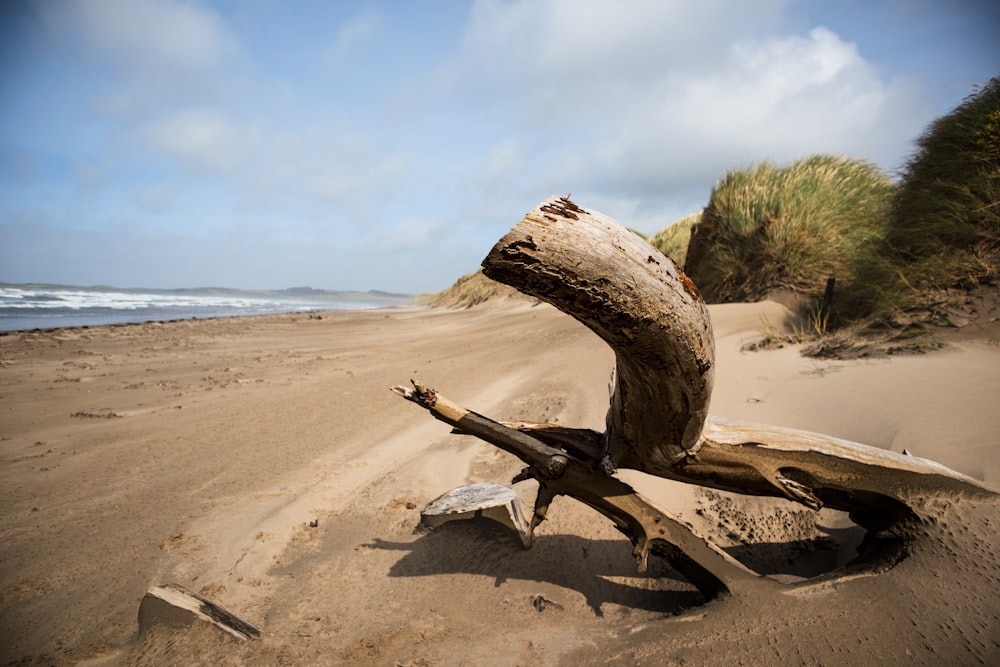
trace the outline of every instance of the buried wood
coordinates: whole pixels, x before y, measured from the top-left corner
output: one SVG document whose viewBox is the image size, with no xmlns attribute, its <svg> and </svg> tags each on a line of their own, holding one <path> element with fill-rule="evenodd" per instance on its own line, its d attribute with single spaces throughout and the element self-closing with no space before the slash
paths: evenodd
<svg viewBox="0 0 1000 667">
<path fill-rule="evenodd" d="M 567 494 L 607 516 L 631 539 L 640 572 L 650 553 L 662 555 L 709 598 L 763 584 L 762 578 L 695 533 L 692 527 L 653 505 L 612 474 L 616 467 L 631 468 L 661 477 L 739 493 L 784 498 L 817 510 L 824 506 L 848 512 L 853 520 L 868 531 L 868 547 L 887 536 L 896 544 L 904 542 L 920 522 L 934 519 L 934 499 L 943 496 L 996 496 L 997 492 L 974 480 L 935 463 L 821 435 L 777 427 L 746 424 L 707 416 L 714 372 L 714 344 L 708 311 L 697 289 L 671 260 L 607 216 L 586 210 L 565 198 L 551 198 L 530 212 L 493 249 L 482 264 L 486 275 L 555 306 L 596 332 L 615 351 L 616 367 L 604 432 L 546 424 L 501 424 L 461 407 L 419 383 L 392 390 L 429 410 L 434 417 L 517 456 L 529 466 L 516 479 L 537 478 L 539 491 L 528 537 L 544 518 L 553 496 Z"/>
<path fill-rule="evenodd" d="M 157 627 L 166 627 L 174 630 L 184 628 L 196 622 L 203 622 L 214 626 L 240 640 L 258 639 L 261 634 L 260 629 L 206 598 L 174 584 L 154 587 L 148 591 L 141 602 L 138 615 L 140 636 Z"/>
</svg>

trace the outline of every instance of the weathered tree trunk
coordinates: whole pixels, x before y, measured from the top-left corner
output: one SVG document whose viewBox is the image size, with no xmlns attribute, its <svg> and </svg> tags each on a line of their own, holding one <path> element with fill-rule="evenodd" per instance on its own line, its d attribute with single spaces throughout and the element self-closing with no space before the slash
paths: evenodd
<svg viewBox="0 0 1000 667">
<path fill-rule="evenodd" d="M 615 465 L 650 470 L 669 469 L 696 444 L 707 416 L 714 375 L 714 343 L 708 311 L 697 289 L 669 258 L 607 216 L 584 210 L 567 199 L 553 198 L 532 211 L 498 242 L 482 264 L 486 276 L 548 302 L 580 321 L 607 342 L 616 353 L 615 388 L 607 418 L 604 447 Z"/>
<path fill-rule="evenodd" d="M 708 418 L 715 348 L 707 309 L 696 288 L 671 260 L 607 216 L 584 209 L 565 198 L 551 198 L 527 214 L 493 249 L 483 263 L 485 275 L 556 306 L 594 331 L 615 350 L 617 367 L 604 433 L 547 424 L 502 425 L 460 407 L 421 385 L 393 390 L 430 410 L 437 418 L 519 456 L 529 466 L 521 476 L 538 478 L 540 487 L 531 530 L 544 518 L 551 498 L 561 494 L 576 498 L 612 519 L 632 539 L 641 569 L 649 552 L 662 554 L 710 598 L 758 578 L 661 509 L 653 507 L 626 484 L 610 476 L 614 466 L 633 468 L 658 476 L 746 494 L 783 497 L 815 509 L 825 506 L 850 512 L 853 519 L 872 533 L 924 517 L 926 498 L 939 494 L 994 495 L 996 491 L 935 463 L 817 434 Z"/>
</svg>

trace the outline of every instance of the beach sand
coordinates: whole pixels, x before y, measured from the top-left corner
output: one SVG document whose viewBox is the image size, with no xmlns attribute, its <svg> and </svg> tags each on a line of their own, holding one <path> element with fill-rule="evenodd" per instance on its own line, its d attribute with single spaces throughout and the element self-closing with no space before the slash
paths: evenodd
<svg viewBox="0 0 1000 667">
<path fill-rule="evenodd" d="M 479 481 L 507 482 L 522 466 L 514 457 L 451 430 L 388 390 L 415 377 L 466 407 L 500 420 L 546 421 L 602 429 L 613 354 L 594 334 L 549 306 L 520 299 L 497 299 L 468 310 L 402 309 L 287 315 L 13 333 L 0 337 L 0 664 L 467 665 L 686 664 L 997 664 L 1000 660 L 1000 526 L 994 502 L 942 498 L 939 533 L 891 570 L 794 595 L 766 593 L 703 603 L 699 592 L 656 558 L 645 576 L 636 573 L 629 542 L 602 516 L 568 498 L 557 498 L 530 551 L 522 549 L 513 531 L 485 521 L 453 522 L 429 532 L 418 528 L 420 510 L 452 487 Z M 806 360 L 795 346 L 749 353 L 740 349 L 786 316 L 782 305 L 767 303 L 711 306 L 718 354 L 712 414 L 815 431 L 930 459 L 1000 487 L 1000 343 L 994 329 L 947 338 L 945 349 L 924 355 L 853 361 Z M 790 582 L 843 564 L 861 536 L 845 517 L 827 510 L 818 514 L 784 501 L 745 498 L 623 472 L 637 488 L 761 571 Z M 148 588 L 173 582 L 212 600 L 263 629 L 260 640 L 242 642 L 205 623 L 178 630 L 154 627 L 138 636 L 137 611 Z M 533 482 L 517 489 L 530 508 Z"/>
</svg>

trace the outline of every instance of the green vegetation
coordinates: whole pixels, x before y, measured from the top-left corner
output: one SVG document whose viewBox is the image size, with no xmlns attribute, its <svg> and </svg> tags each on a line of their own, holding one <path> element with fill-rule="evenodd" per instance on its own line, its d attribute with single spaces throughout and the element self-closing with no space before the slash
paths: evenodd
<svg viewBox="0 0 1000 667">
<path fill-rule="evenodd" d="M 415 301 L 419 305 L 433 307 L 468 308 L 496 297 L 512 297 L 518 294 L 514 289 L 490 279 L 480 269 L 473 273 L 464 275 L 450 287 L 438 293 L 419 295 Z"/>
<path fill-rule="evenodd" d="M 782 169 L 768 163 L 730 172 L 714 187 L 700 223 L 696 226 L 687 250 L 685 270 L 710 302 L 758 300 L 779 289 L 789 289 L 804 297 L 800 329 L 822 337 L 829 329 L 895 329 L 934 320 L 943 303 L 962 300 L 944 292 L 954 288 L 970 288 L 994 281 L 1000 261 L 1000 78 L 994 78 L 949 114 L 935 121 L 922 137 L 897 186 L 875 166 L 862 160 L 816 154 Z M 836 290 L 831 311 L 820 305 L 827 277 L 836 277 Z"/>
<path fill-rule="evenodd" d="M 703 213 L 699 212 L 680 219 L 658 232 L 649 240 L 650 244 L 672 259 L 680 266 L 684 266 L 691 234 L 692 227 L 700 222 Z"/>
<path fill-rule="evenodd" d="M 907 284 L 918 290 L 977 284 L 992 277 L 996 269 L 996 257 L 1000 243 L 1000 78 L 993 78 L 986 86 L 970 96 L 953 112 L 935 121 L 919 140 L 917 150 L 908 163 L 891 214 L 886 241 L 903 273 Z"/>
<path fill-rule="evenodd" d="M 879 249 L 886 232 L 886 223 L 895 190 L 889 176 L 867 161 L 827 155 L 814 155 L 782 169 L 766 162 L 746 170 L 729 171 L 713 190 L 689 246 L 684 269 L 710 302 L 760 300 L 776 289 L 787 289 L 812 297 L 822 297 L 829 277 L 836 277 L 838 289 L 850 289 L 856 278 L 860 258 Z"/>
</svg>

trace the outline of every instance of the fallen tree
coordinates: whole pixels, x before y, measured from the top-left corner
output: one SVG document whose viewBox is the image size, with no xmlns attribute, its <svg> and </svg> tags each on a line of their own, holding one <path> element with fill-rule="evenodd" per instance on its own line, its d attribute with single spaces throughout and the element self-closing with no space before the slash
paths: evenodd
<svg viewBox="0 0 1000 667">
<path fill-rule="evenodd" d="M 753 586 L 773 585 L 694 532 L 691 526 L 650 503 L 613 474 L 616 467 L 635 469 L 665 478 L 739 493 L 784 498 L 816 510 L 827 507 L 845 511 L 868 532 L 859 560 L 866 567 L 883 567 L 899 559 L 921 524 L 934 520 L 935 499 L 943 496 L 996 496 L 997 492 L 979 482 L 933 462 L 812 433 L 730 421 L 708 416 L 714 373 L 714 343 L 708 311 L 696 287 L 673 262 L 611 218 L 578 206 L 567 198 L 553 197 L 532 210 L 494 247 L 482 264 L 485 275 L 547 302 L 580 321 L 610 345 L 617 359 L 604 432 L 547 424 L 502 424 L 466 409 L 415 381 L 412 388 L 396 386 L 393 391 L 429 410 L 434 417 L 517 456 L 528 465 L 514 481 L 534 478 L 540 484 L 527 538 L 544 519 L 552 499 L 559 494 L 575 498 L 610 518 L 632 541 L 638 568 L 643 572 L 650 552 L 664 557 L 709 599 Z"/>
</svg>

